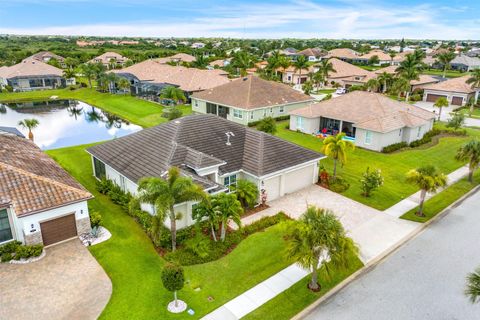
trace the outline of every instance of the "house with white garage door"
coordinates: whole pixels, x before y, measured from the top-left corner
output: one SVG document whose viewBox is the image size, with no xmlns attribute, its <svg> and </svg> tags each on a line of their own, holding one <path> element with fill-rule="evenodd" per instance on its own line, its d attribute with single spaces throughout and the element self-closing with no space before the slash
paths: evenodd
<svg viewBox="0 0 480 320">
<path fill-rule="evenodd" d="M 85 189 L 53 160 L 44 153 L 30 140 L 14 135 L 0 134 L 0 245 L 15 240 L 20 241 L 28 245 L 41 244 L 47 246 L 76 237 L 91 230 L 87 201 L 92 198 L 91 194 Z"/>
<path fill-rule="evenodd" d="M 424 86 L 424 90 L 423 101 L 430 102 L 436 102 L 437 98 L 443 97 L 447 98 L 449 104 L 459 106 L 464 106 L 471 98 L 475 96 L 475 90 L 472 85 L 467 83 L 467 80 L 472 76 L 467 75 L 465 76 L 451 79 L 434 84 Z M 480 90 L 478 87 L 477 90 Z"/>
<path fill-rule="evenodd" d="M 99 179 L 103 177 L 113 181 L 125 191 L 135 195 L 137 191 L 139 179 L 146 177 L 166 177 L 168 169 L 174 166 L 179 168 L 182 175 L 189 177 L 209 194 L 225 192 L 240 179 L 247 179 L 257 184 L 259 190 L 265 189 L 268 201 L 274 200 L 286 194 L 298 191 L 318 182 L 318 163 L 324 155 L 288 142 L 276 137 L 211 114 L 199 114 L 184 117 L 86 149 L 92 156 L 93 175 Z M 181 228 L 195 223 L 191 217 L 193 201 L 176 205 L 174 210 L 182 216 L 176 225 Z M 142 204 L 143 209 L 153 214 L 154 210 L 152 205 Z M 169 226 L 168 219 L 164 225 Z"/>
</svg>

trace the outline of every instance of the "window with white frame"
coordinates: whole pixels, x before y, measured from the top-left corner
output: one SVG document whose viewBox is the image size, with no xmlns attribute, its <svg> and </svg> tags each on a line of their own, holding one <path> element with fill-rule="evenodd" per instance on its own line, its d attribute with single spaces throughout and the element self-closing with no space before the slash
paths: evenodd
<svg viewBox="0 0 480 320">
<path fill-rule="evenodd" d="M 365 144 L 369 145 L 370 143 L 371 145 L 372 139 L 372 135 L 373 135 L 371 131 L 366 131 L 365 136 Z"/>
<path fill-rule="evenodd" d="M 279 108 L 279 112 L 282 113 L 284 113 L 285 109 L 284 111 L 284 106 L 280 106 Z"/>
<path fill-rule="evenodd" d="M 236 184 L 237 179 L 237 175 L 235 174 L 232 175 L 224 177 L 224 186 L 228 187 L 235 186 Z"/>
<path fill-rule="evenodd" d="M 121 188 L 125 193 L 126 189 L 126 178 L 124 176 L 120 175 L 120 186 Z"/>
<path fill-rule="evenodd" d="M 243 119 L 243 112 L 240 110 L 236 109 L 232 109 L 234 110 L 233 113 L 234 117 L 236 118 Z"/>
<path fill-rule="evenodd" d="M 303 129 L 303 117 L 297 116 L 296 119 L 296 124 L 297 130 L 300 129 L 300 130 Z"/>
<path fill-rule="evenodd" d="M 13 238 L 12 232 L 9 219 L 7 210 L 5 209 L 1 209 L 0 212 L 0 243 L 7 241 L 14 239 Z"/>
</svg>

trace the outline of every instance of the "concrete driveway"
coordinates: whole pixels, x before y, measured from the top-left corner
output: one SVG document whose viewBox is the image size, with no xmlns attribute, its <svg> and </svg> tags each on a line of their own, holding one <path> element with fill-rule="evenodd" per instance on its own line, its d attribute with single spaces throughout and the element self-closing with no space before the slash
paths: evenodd
<svg viewBox="0 0 480 320">
<path fill-rule="evenodd" d="M 460 106 L 453 106 L 451 105 L 447 107 L 442 108 L 441 121 L 448 121 L 452 116 L 456 109 L 461 108 Z M 440 110 L 432 105 L 435 103 L 419 101 L 421 102 L 416 102 L 415 105 L 429 111 L 434 112 L 438 115 L 438 111 Z M 480 119 L 466 117 L 465 122 L 465 126 L 478 127 L 480 127 Z"/>
<path fill-rule="evenodd" d="M 0 319 L 20 319 L 24 320 L 31 319 L 40 320 L 47 319 L 51 320 L 60 319 L 96 319 L 101 313 L 111 296 L 112 286 L 109 278 L 101 267 L 86 248 L 76 239 L 46 249 L 46 256 L 39 261 L 25 265 L 9 264 L 0 264 Z"/>
</svg>

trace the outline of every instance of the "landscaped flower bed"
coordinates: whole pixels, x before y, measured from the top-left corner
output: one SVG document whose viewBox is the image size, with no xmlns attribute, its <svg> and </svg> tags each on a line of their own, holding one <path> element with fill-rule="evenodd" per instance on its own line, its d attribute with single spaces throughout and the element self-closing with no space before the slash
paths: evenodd
<svg viewBox="0 0 480 320">
<path fill-rule="evenodd" d="M 13 260 L 17 261 L 20 263 L 29 263 L 32 258 L 36 258 L 41 256 L 43 252 L 43 245 L 34 245 L 30 246 L 24 245 L 19 241 L 12 241 L 0 247 L 0 252 L 1 262 L 9 262 Z"/>
</svg>

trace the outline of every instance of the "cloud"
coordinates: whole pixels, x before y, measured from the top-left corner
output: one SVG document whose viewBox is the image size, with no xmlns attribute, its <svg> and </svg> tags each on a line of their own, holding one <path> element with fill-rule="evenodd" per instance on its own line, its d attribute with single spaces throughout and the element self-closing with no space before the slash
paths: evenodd
<svg viewBox="0 0 480 320">
<path fill-rule="evenodd" d="M 0 33 L 20 34 L 113 36 L 176 37 L 220 37 L 253 38 L 284 38 L 288 37 L 305 38 L 387 38 L 472 39 L 480 35 L 480 26 L 478 22 L 458 17 L 462 11 L 469 11 L 466 7 L 455 8 L 456 20 L 451 20 L 452 8 L 423 4 L 415 6 L 405 6 L 366 1 L 344 1 L 329 5 L 307 0 L 294 0 L 282 3 L 267 3 L 220 5 L 205 6 L 204 8 L 196 8 L 193 16 L 168 17 L 168 21 L 132 21 L 117 23 L 100 23 L 51 26 L 21 27 L 16 28 L 0 27 Z M 133 3 L 133 0 L 121 0 L 123 4 Z M 140 0 L 147 4 L 147 0 Z"/>
</svg>

